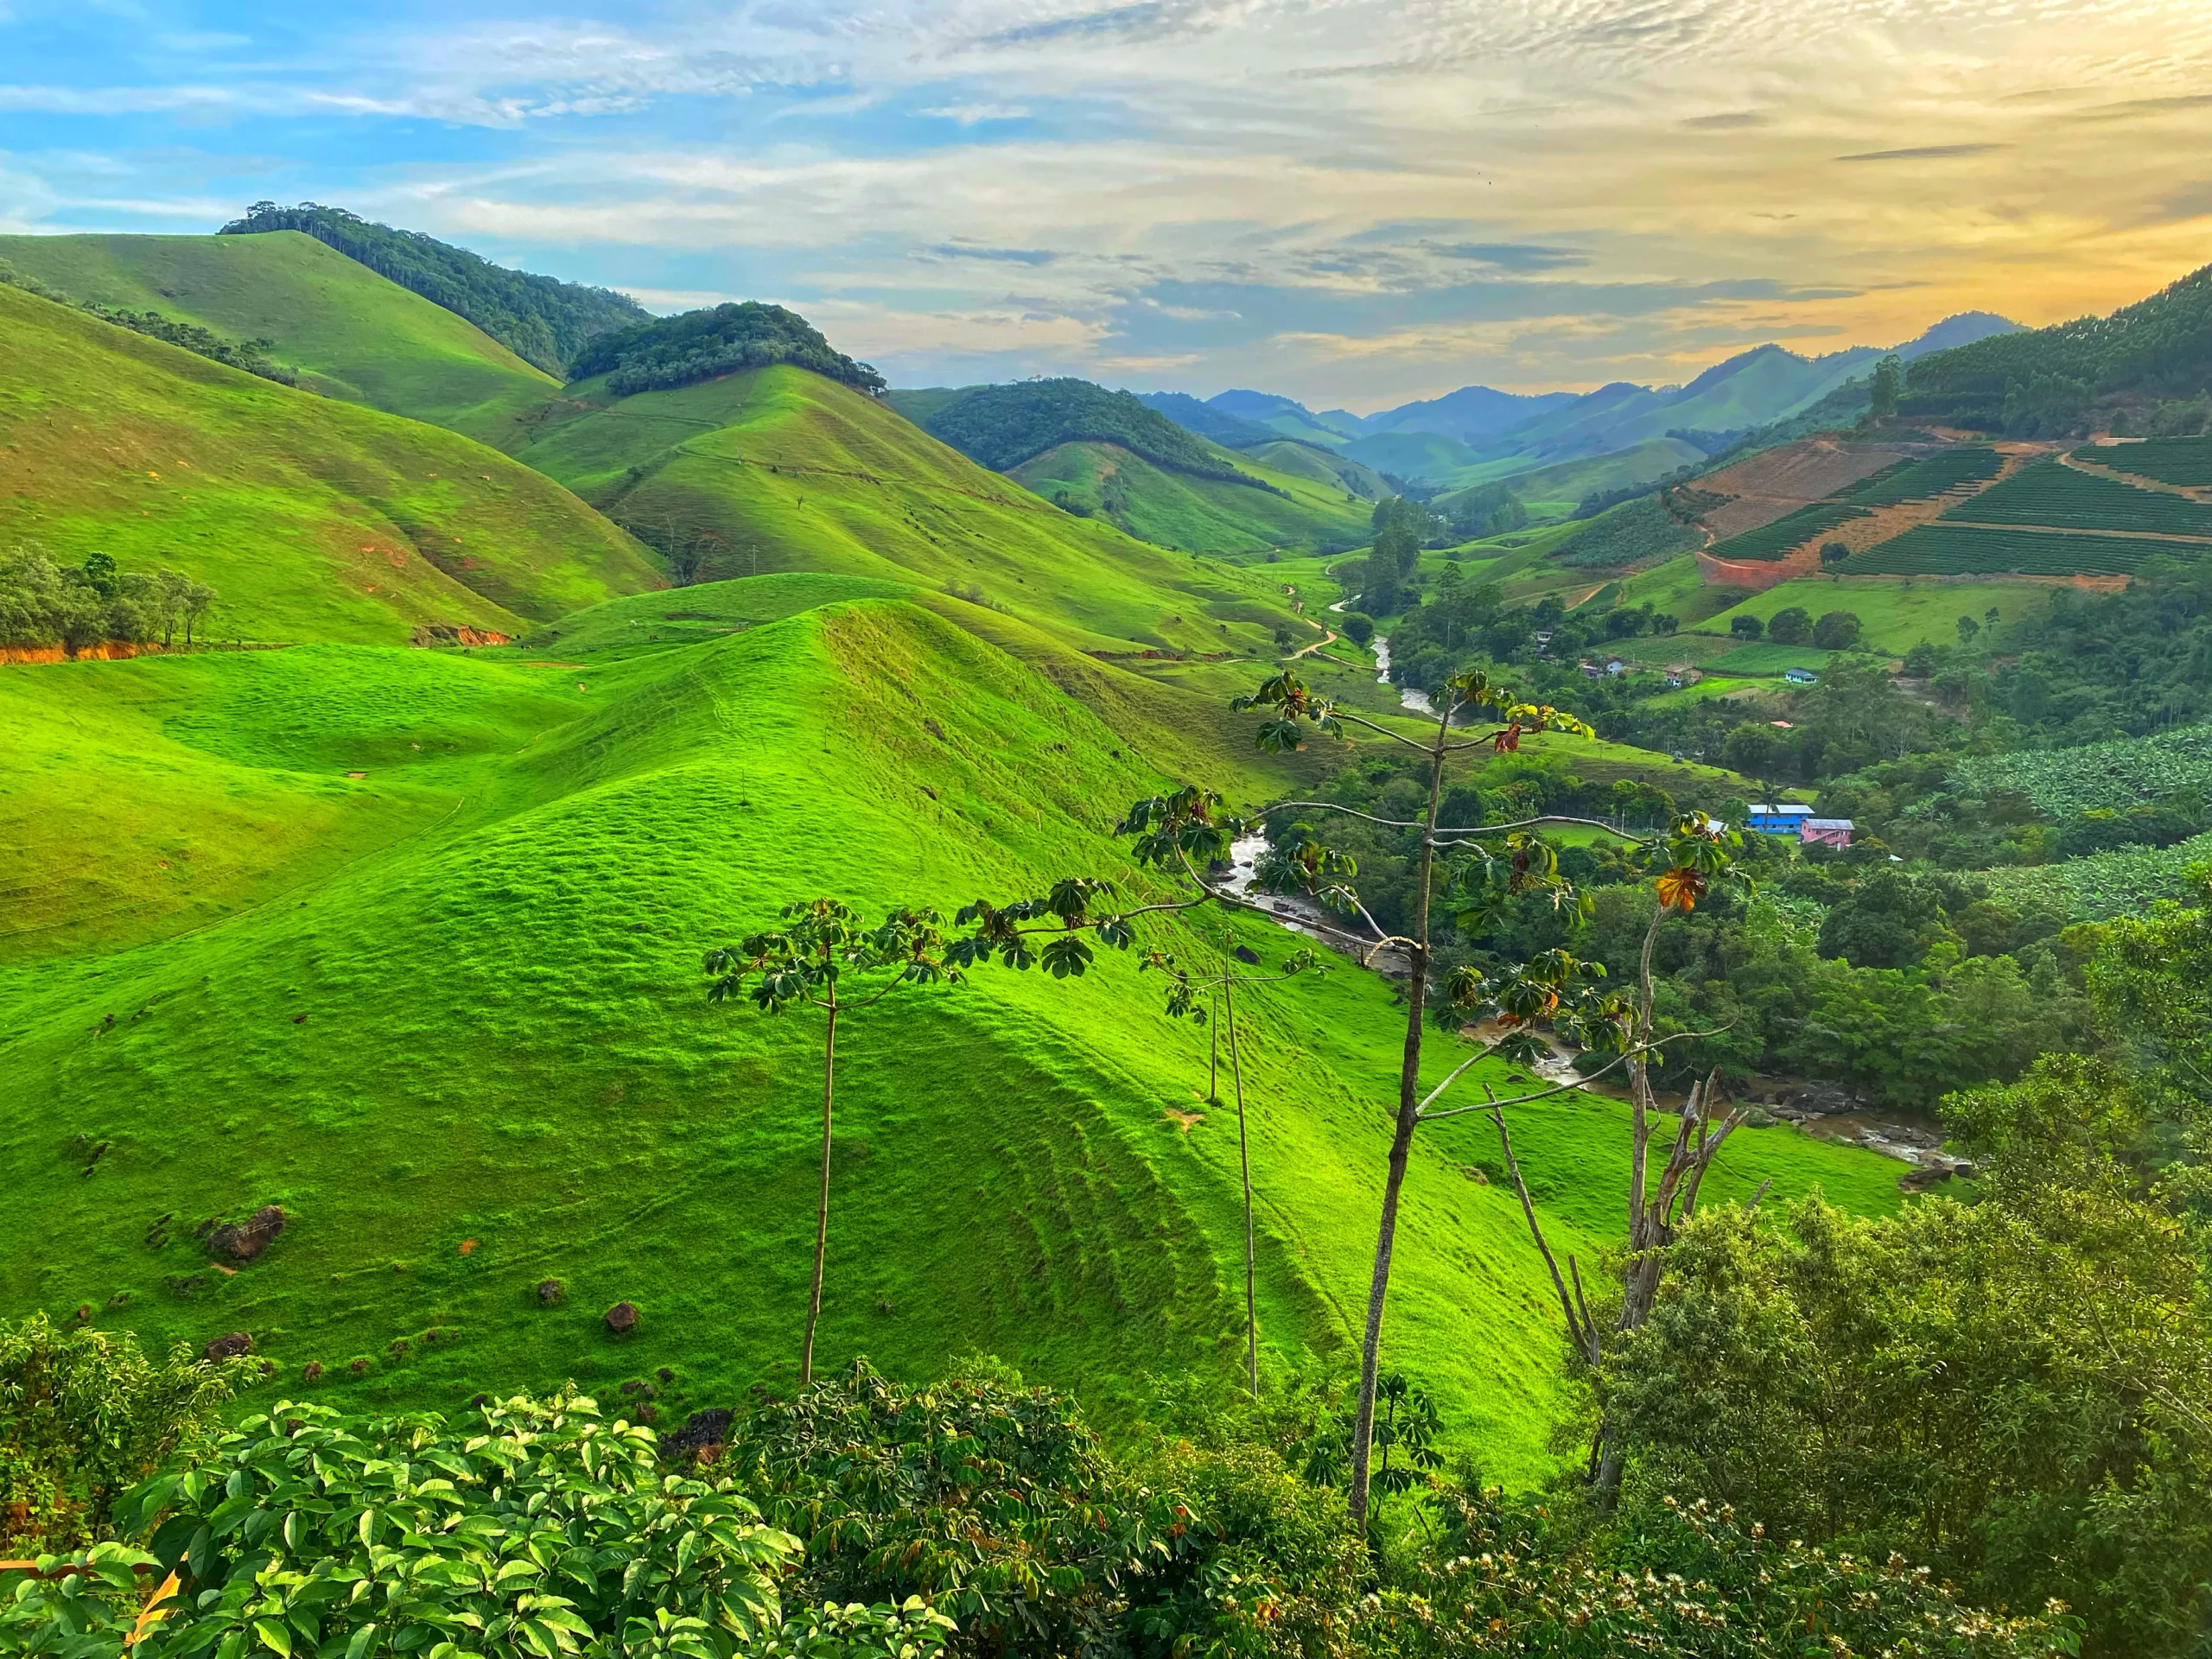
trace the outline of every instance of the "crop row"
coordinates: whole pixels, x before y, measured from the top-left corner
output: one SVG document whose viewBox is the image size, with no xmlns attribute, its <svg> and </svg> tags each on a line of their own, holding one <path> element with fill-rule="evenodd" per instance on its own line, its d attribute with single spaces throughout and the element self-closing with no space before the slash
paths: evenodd
<svg viewBox="0 0 2212 1659">
<path fill-rule="evenodd" d="M 2077 457 L 2118 471 L 2173 485 L 2187 486 L 2212 486 L 2212 439 L 2198 437 L 2154 440 L 2110 446 L 2088 446 L 2073 452 Z"/>
<path fill-rule="evenodd" d="M 1559 563 L 1572 566 L 1628 566 L 1667 557 L 1696 548 L 1701 535 L 1676 520 L 1656 495 L 1635 499 L 1600 516 L 1570 539 L 1553 556 Z"/>
<path fill-rule="evenodd" d="M 2056 908 L 2082 918 L 2098 920 L 2140 912 L 2158 899 L 2184 896 L 2186 874 L 2192 866 L 2212 863 L 2212 832 L 2164 849 L 2125 849 L 2042 866 L 2000 868 L 1982 872 L 1994 897 L 2017 907 Z"/>
<path fill-rule="evenodd" d="M 2002 467 L 2002 456 L 1985 446 L 1964 446 L 1896 463 L 1834 493 L 1830 499 L 1873 509 L 1936 496 L 1961 485 L 1993 478 Z"/>
<path fill-rule="evenodd" d="M 2094 475 L 2052 461 L 2034 465 L 1947 510 L 1942 518 L 1982 524 L 2039 525 L 2070 529 L 2130 531 L 2212 537 L 2212 508 L 2175 494 L 2138 488 L 2114 479 Z"/>
<path fill-rule="evenodd" d="M 1707 550 L 1713 556 L 1724 559 L 1773 562 L 1815 537 L 1853 518 L 1866 516 L 1866 507 L 1830 500 L 1812 503 L 1767 524 L 1718 543 Z"/>
<path fill-rule="evenodd" d="M 2212 798 L 2212 723 L 2153 734 L 2059 750 L 2023 751 L 1966 758 L 1953 772 L 1950 787 L 1956 791 L 1981 795 L 2009 790 L 2029 798 L 2044 817 L 2061 819 L 2090 810 L 2126 808 L 2190 789 Z"/>
<path fill-rule="evenodd" d="M 2193 543 L 2094 535 L 1980 528 L 1938 522 L 1919 525 L 1853 556 L 1841 567 L 1842 574 L 1912 575 L 2013 574 L 2050 575 L 2131 574 L 2152 555 L 2164 554 L 2190 557 L 2203 550 Z"/>
</svg>

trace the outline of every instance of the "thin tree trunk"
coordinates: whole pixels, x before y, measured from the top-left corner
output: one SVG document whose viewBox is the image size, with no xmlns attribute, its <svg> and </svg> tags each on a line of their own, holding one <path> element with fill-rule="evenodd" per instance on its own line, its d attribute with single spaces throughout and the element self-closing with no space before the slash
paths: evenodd
<svg viewBox="0 0 2212 1659">
<path fill-rule="evenodd" d="M 800 1386 L 810 1385 L 817 1327 L 821 1306 L 830 1191 L 835 1042 L 838 1009 L 834 1001 L 828 1007 L 824 1051 L 820 1178 L 817 1232 L 814 1247 L 810 1303 L 802 1357 Z"/>
<path fill-rule="evenodd" d="M 1414 1133 L 1419 1122 L 1419 1082 L 1428 951 L 1428 915 L 1435 830 L 1450 712 L 1447 701 L 1433 753 L 1428 808 L 1422 828 L 1412 944 L 1408 947 L 1408 1022 L 1402 1060 L 1399 1101 L 1377 1240 L 1363 1344 L 1362 1374 L 1352 1438 L 1352 1465 L 1349 1508 L 1353 1524 L 1364 1531 L 1369 1509 L 1371 1451 L 1382 1325 L 1389 1281 L 1399 1200 Z"/>
<path fill-rule="evenodd" d="M 1255 1236 L 1245 1108 L 1241 1079 L 1241 1060 L 1235 1024 L 1233 982 L 1226 982 L 1224 988 L 1229 1026 L 1229 1044 L 1239 1131 L 1240 1168 L 1243 1185 L 1247 1316 L 1248 1385 L 1255 1401 L 1259 1395 L 1256 1363 L 1256 1338 Z"/>
<path fill-rule="evenodd" d="M 1220 1003 L 1217 995 L 1214 1001 L 1212 1027 L 1211 1037 L 1207 1102 L 1210 1106 L 1219 1100 L 1217 1082 L 1220 1040 L 1219 1035 Z"/>
</svg>

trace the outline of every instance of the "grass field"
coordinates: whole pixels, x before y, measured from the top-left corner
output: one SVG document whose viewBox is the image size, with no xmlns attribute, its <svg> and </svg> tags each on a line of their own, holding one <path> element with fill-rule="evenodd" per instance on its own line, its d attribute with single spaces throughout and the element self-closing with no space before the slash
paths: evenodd
<svg viewBox="0 0 2212 1659">
<path fill-rule="evenodd" d="M 1135 537 L 1170 549 L 1247 559 L 1270 552 L 1339 551 L 1368 539 L 1372 502 L 1352 496 L 1338 481 L 1270 469 L 1242 454 L 1230 457 L 1236 466 L 1279 492 L 1171 471 L 1114 444 L 1086 442 L 1060 444 L 1010 470 L 1008 476 L 1039 496 L 1084 512 L 1101 514 Z"/>
<path fill-rule="evenodd" d="M 302 384 L 310 390 L 450 428 L 498 446 L 518 414 L 557 391 L 557 383 L 462 318 L 385 278 L 304 232 L 289 231 L 248 236 L 0 236 L 0 258 L 78 299 L 198 323 L 232 340 L 270 339 L 277 360 L 303 372 Z"/>
<path fill-rule="evenodd" d="M 15 937 L 0 977 L 0 1065 L 17 1088 L 0 1167 L 21 1197 L 0 1225 L 0 1309 L 73 1310 L 162 1342 L 250 1330 L 289 1390 L 311 1359 L 330 1372 L 314 1392 L 359 1402 L 450 1402 L 479 1388 L 611 1382 L 669 1364 L 679 1409 L 787 1375 L 802 1306 L 811 1212 L 811 1038 L 802 1024 L 704 1003 L 696 957 L 797 895 L 949 905 L 1076 872 L 1125 873 L 1105 830 L 1119 804 L 1159 781 L 1122 735 L 1026 664 L 915 606 L 880 599 L 804 611 L 689 644 L 629 640 L 647 597 L 575 620 L 556 654 L 306 649 L 0 671 L 0 718 L 27 736 L 0 763 L 9 820 L 78 826 L 37 843 L 8 878 L 48 925 Z M 997 972 L 848 1025 L 824 1361 L 862 1351 L 909 1376 L 982 1345 L 1116 1412 L 1149 1370 L 1234 1361 L 1235 1142 L 1220 1112 L 1184 1129 L 1166 1109 L 1201 1109 L 1202 1035 L 1161 1015 L 1155 987 L 1120 959 L 1071 985 Z M 1262 1216 L 1262 1311 L 1271 1364 L 1345 1362 L 1364 1280 L 1398 1027 L 1381 982 L 1343 969 L 1254 1008 L 1247 1033 Z M 1388 1342 L 1392 1359 L 1435 1385 L 1459 1443 L 1516 1482 L 1548 1466 L 1541 1427 L 1559 1384 L 1548 1290 L 1510 1201 L 1462 1173 L 1488 1144 L 1466 1126 L 1424 1139 L 1410 1179 Z M 1626 1152 L 1618 1107 L 1573 1099 L 1529 1110 L 1516 1136 L 1560 1240 L 1586 1253 L 1612 1233 Z M 1825 1189 L 1864 1210 L 1896 1204 L 1895 1165 L 1779 1130 L 1731 1144 L 1717 1195 Z M 295 1218 L 267 1257 L 230 1278 L 208 1268 L 191 1227 L 268 1201 Z M 809 597 L 787 579 L 686 607 L 751 621 Z M 83 812 L 73 804 L 130 798 L 156 770 L 168 791 L 143 816 Z M 620 1298 L 645 1311 L 632 1339 L 607 1337 L 596 1316 Z M 1272 957 L 1281 938 L 1250 922 L 1242 933 Z M 97 912 L 104 950 L 72 949 Z M 564 1280 L 565 1300 L 542 1306 L 534 1286 Z"/>
<path fill-rule="evenodd" d="M 0 544 L 36 543 L 66 563 L 105 551 L 130 570 L 169 566 L 211 582 L 223 598 L 213 624 L 219 639 L 404 643 L 416 624 L 441 623 L 508 632 L 664 581 L 649 553 L 559 486 L 494 451 L 450 432 L 260 379 L 11 288 L 0 287 L 0 326 L 10 348 L 0 359 Z"/>
<path fill-rule="evenodd" d="M 799 569 L 873 577 L 963 594 L 981 605 L 1065 632 L 1071 642 L 1100 652 L 1273 651 L 1273 629 L 1288 618 L 1278 582 L 1266 574 L 1151 545 L 1098 520 L 1074 517 L 940 443 L 890 409 L 853 391 L 796 368 L 779 366 L 609 401 L 593 381 L 577 385 L 573 399 L 552 405 L 514 453 L 661 547 L 696 549 L 706 575 L 721 579 Z"/>
<path fill-rule="evenodd" d="M 1735 615 L 1752 615 L 1764 623 L 1782 609 L 1799 607 L 1816 618 L 1830 611 L 1847 611 L 1860 617 L 1863 647 L 1900 656 L 1923 639 L 1942 645 L 1955 642 L 1957 617 L 1968 614 L 1980 626 L 1993 607 L 2005 623 L 2046 613 L 2052 591 L 2048 586 L 1998 580 L 1962 583 L 1808 576 L 1787 582 L 1745 600 L 1705 621 L 1705 627 L 1723 632 Z"/>
</svg>

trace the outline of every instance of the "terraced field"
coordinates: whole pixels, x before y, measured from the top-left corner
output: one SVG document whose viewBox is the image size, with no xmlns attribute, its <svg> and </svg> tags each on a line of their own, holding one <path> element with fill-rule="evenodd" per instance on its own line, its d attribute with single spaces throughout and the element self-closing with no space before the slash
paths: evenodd
<svg viewBox="0 0 2212 1659">
<path fill-rule="evenodd" d="M 2133 537 L 1936 523 L 1920 525 L 1849 558 L 1842 567 L 1843 574 L 1855 575 L 1988 575 L 2120 576 L 2133 573 L 2151 556 L 2192 554 L 2192 545 L 2146 536 Z"/>
<path fill-rule="evenodd" d="M 2179 487 L 2212 487 L 2212 438 L 2153 439 L 2121 444 L 2086 446 L 2072 452 L 2074 459 Z"/>
<path fill-rule="evenodd" d="M 1996 477 L 2004 464 L 1999 453 L 1984 446 L 1964 446 L 1895 463 L 1866 479 L 1837 492 L 1834 499 L 1873 510 L 1929 499 L 1968 485 L 1977 484 Z"/>
<path fill-rule="evenodd" d="M 2143 489 L 2051 460 L 2033 464 L 1948 509 L 1941 517 L 1946 521 L 2002 525 L 2030 525 L 2098 531 L 2120 531 L 2212 538 L 2212 507 L 2169 492 Z"/>
</svg>

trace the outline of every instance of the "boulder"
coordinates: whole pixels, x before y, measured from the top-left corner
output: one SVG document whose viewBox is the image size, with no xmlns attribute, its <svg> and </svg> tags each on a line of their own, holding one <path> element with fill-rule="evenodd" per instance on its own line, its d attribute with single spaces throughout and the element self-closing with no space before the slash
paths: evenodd
<svg viewBox="0 0 2212 1659">
<path fill-rule="evenodd" d="M 302 1368 L 302 1379 L 303 1382 L 311 1384 L 320 1380 L 324 1373 L 324 1367 L 320 1361 L 310 1361 Z"/>
<path fill-rule="evenodd" d="M 210 1341 L 204 1349 L 204 1357 L 210 1362 L 223 1362 L 241 1357 L 252 1351 L 253 1340 L 248 1332 L 238 1332 L 221 1336 Z"/>
<path fill-rule="evenodd" d="M 610 1332 L 618 1335 L 625 1335 L 634 1330 L 639 1320 L 639 1312 L 633 1303 L 623 1300 L 608 1308 L 603 1316 L 605 1325 Z"/>
<path fill-rule="evenodd" d="M 693 1413 L 681 1427 L 661 1437 L 660 1448 L 664 1458 L 713 1461 L 728 1440 L 734 1417 L 733 1412 L 725 1408 L 710 1408 Z"/>
<path fill-rule="evenodd" d="M 211 1254 L 243 1265 L 257 1260 L 287 1225 L 287 1216 L 278 1205 L 264 1205 L 241 1224 L 223 1223 L 210 1229 L 206 1241 Z"/>
<path fill-rule="evenodd" d="M 564 1298 L 565 1287 L 562 1281 L 556 1279 L 548 1279 L 539 1282 L 536 1288 L 537 1297 L 542 1306 L 552 1306 L 559 1304 Z"/>
</svg>

